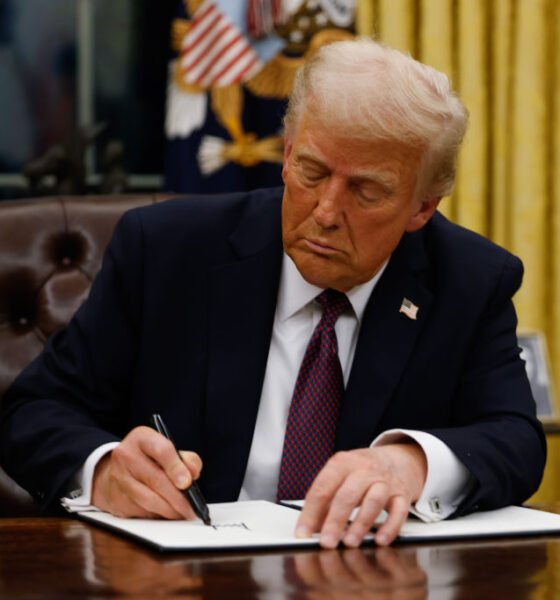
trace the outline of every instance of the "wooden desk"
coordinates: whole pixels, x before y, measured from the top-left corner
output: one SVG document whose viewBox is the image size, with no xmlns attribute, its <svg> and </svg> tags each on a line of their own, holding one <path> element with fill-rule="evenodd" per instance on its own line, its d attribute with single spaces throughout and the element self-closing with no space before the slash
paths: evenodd
<svg viewBox="0 0 560 600">
<path fill-rule="evenodd" d="M 275 552 L 191 555 L 183 553 L 161 555 L 126 539 L 73 519 L 0 519 L 0 598 L 100 598 L 119 595 L 133 595 L 137 598 L 178 595 L 193 599 L 310 599 L 346 600 L 354 598 L 384 600 L 414 600 L 427 598 L 496 599 L 560 598 L 560 538 L 546 537 L 460 543 L 429 544 L 333 551 L 305 550 Z"/>
</svg>

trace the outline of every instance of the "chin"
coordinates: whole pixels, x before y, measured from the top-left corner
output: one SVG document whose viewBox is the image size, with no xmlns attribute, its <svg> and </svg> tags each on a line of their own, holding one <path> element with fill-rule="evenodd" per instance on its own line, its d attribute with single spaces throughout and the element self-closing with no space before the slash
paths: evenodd
<svg viewBox="0 0 560 600">
<path fill-rule="evenodd" d="M 341 291 L 345 291 L 350 288 L 344 286 L 343 281 L 339 278 L 331 274 L 326 273 L 324 269 L 317 268 L 311 269 L 300 268 L 296 263 L 299 271 L 303 278 L 310 284 L 323 289 L 332 288 Z"/>
<path fill-rule="evenodd" d="M 351 289 L 352 285 L 345 285 L 347 278 L 341 276 L 341 274 L 334 272 L 333 265 L 329 258 L 313 255 L 308 252 L 293 248 L 286 251 L 291 258 L 302 277 L 310 284 L 323 289 L 331 288 L 341 291 L 346 291 Z"/>
</svg>

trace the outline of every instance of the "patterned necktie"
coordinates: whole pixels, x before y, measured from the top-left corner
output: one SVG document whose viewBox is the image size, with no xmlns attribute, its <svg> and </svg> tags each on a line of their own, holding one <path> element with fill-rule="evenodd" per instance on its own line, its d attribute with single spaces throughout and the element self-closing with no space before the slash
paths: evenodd
<svg viewBox="0 0 560 600">
<path fill-rule="evenodd" d="M 315 299 L 322 307 L 322 316 L 309 341 L 299 372 L 290 408 L 286 430 L 277 493 L 278 500 L 303 498 L 314 479 L 334 451 L 337 423 L 344 391 L 344 385 L 341 366 L 338 356 L 338 347 L 334 325 L 339 316 L 351 306 L 345 294 L 328 288 Z"/>
</svg>

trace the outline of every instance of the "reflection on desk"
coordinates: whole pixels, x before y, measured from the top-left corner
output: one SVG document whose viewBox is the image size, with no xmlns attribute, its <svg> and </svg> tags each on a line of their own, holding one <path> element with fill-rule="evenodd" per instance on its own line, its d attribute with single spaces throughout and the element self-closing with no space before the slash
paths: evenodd
<svg viewBox="0 0 560 600">
<path fill-rule="evenodd" d="M 0 521 L 0 598 L 63 598 L 69 596 L 97 598 L 116 595 L 142 597 L 181 595 L 200 600 L 234 598 L 269 600 L 276 599 L 338 600 L 370 598 L 393 600 L 498 598 L 519 599 L 560 596 L 560 575 L 557 568 L 560 555 L 560 538 L 521 538 L 509 540 L 412 545 L 381 548 L 374 547 L 328 551 L 315 549 L 295 551 L 215 554 L 159 554 L 112 533 L 69 519 L 13 519 Z"/>
</svg>

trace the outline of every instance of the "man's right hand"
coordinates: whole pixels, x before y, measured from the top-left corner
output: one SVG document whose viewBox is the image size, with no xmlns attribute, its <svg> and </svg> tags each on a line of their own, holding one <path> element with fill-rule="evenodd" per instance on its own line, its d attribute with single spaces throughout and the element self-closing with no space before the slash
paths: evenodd
<svg viewBox="0 0 560 600">
<path fill-rule="evenodd" d="M 92 504 L 102 510 L 121 517 L 133 517 L 179 519 L 196 519 L 195 514 L 181 490 L 187 489 L 195 478 L 199 477 L 203 462 L 196 453 L 182 451 L 180 459 L 172 443 L 153 429 L 146 427 L 137 427 L 130 432 L 119 445 L 101 459 L 95 469 L 93 481 Z"/>
</svg>

